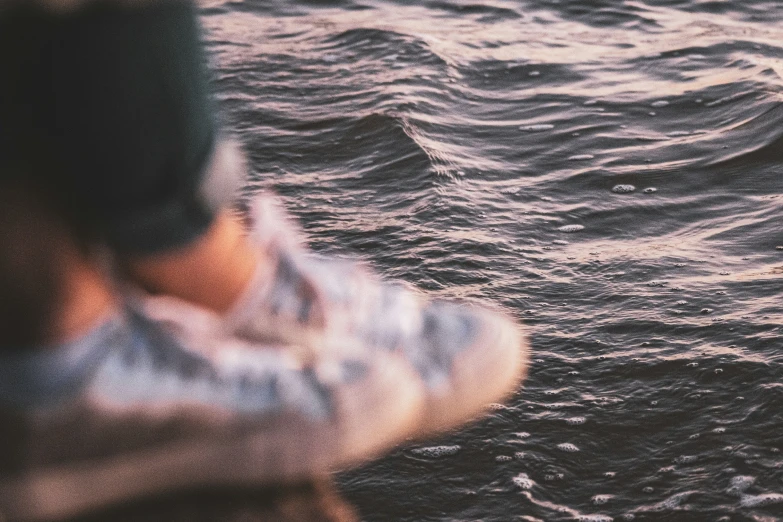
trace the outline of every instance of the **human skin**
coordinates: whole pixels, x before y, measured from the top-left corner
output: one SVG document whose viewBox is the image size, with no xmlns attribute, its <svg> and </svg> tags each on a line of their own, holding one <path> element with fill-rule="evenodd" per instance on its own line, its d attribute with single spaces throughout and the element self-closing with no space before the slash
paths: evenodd
<svg viewBox="0 0 783 522">
<path fill-rule="evenodd" d="M 264 256 L 263 252 L 254 246 L 247 237 L 243 224 L 227 211 L 221 211 L 205 234 L 194 242 L 182 247 L 159 254 L 140 257 L 129 257 L 119 262 L 130 280 L 149 292 L 175 296 L 220 313 L 227 312 L 247 288 Z"/>
</svg>

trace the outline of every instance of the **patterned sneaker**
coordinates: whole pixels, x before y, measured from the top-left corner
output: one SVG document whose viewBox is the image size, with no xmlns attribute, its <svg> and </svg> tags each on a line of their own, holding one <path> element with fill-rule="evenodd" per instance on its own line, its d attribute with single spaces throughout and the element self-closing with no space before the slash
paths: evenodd
<svg viewBox="0 0 783 522">
<path fill-rule="evenodd" d="M 396 360 L 337 359 L 311 367 L 302 367 L 281 349 L 264 349 L 211 335 L 209 327 L 189 328 L 196 317 L 170 308 L 166 318 L 154 321 L 134 310 L 115 314 L 76 342 L 29 353 L 0 355 L 0 493 L 0 514 L 3 520 L 61 518 L 122 501 L 181 488 L 287 481 L 311 477 L 384 452 L 413 433 L 420 414 L 423 393 L 418 379 L 407 366 Z M 180 336 L 176 330 L 190 331 L 188 338 Z M 200 337 L 201 346 L 189 344 Z"/>
<path fill-rule="evenodd" d="M 255 219 L 256 227 L 267 240 L 264 244 L 267 252 L 276 261 L 274 270 L 259 274 L 246 293 L 224 319 L 229 334 L 249 339 L 292 343 L 308 348 L 305 358 L 367 354 L 392 355 L 403 359 L 414 368 L 426 389 L 426 405 L 421 429 L 424 433 L 451 428 L 477 415 L 489 404 L 512 392 L 524 377 L 528 361 L 528 344 L 519 327 L 504 315 L 476 307 L 428 301 L 407 288 L 381 281 L 359 264 L 309 255 L 301 248 L 287 248 L 264 229 L 281 229 L 262 220 Z"/>
</svg>

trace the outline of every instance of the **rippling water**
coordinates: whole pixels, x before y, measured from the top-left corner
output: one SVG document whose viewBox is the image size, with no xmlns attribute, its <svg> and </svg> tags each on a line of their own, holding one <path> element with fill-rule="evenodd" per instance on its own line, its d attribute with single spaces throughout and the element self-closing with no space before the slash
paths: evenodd
<svg viewBox="0 0 783 522">
<path fill-rule="evenodd" d="M 221 106 L 251 153 L 253 180 L 247 191 L 274 186 L 303 221 L 315 249 L 369 259 L 381 272 L 443 296 L 498 301 L 530 327 L 536 354 L 531 374 L 518 394 L 480 423 L 434 442 L 412 444 L 379 462 L 340 476 L 343 489 L 368 521 L 647 520 L 771 521 L 783 518 L 783 233 L 783 3 L 778 0 L 493 0 L 455 1 L 301 0 L 297 2 L 213 1 L 203 8 Z"/>
</svg>

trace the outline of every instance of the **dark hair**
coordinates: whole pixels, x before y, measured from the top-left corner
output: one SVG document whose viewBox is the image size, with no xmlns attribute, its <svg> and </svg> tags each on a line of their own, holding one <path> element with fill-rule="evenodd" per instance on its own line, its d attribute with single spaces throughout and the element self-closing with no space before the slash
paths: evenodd
<svg viewBox="0 0 783 522">
<path fill-rule="evenodd" d="M 50 335 L 53 318 L 62 301 L 64 293 L 64 275 L 67 268 L 58 254 L 73 248 L 72 236 L 66 221 L 61 218 L 55 206 L 48 203 L 42 192 L 15 182 L 2 182 L 0 188 L 0 350 L 4 352 L 25 350 L 46 343 Z"/>
</svg>

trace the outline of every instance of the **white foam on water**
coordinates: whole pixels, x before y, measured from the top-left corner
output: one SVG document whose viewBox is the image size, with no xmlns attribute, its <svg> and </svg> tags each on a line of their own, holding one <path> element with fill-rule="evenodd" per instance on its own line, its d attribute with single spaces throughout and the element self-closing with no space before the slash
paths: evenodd
<svg viewBox="0 0 783 522">
<path fill-rule="evenodd" d="M 649 194 L 654 193 L 658 191 L 658 189 L 654 187 L 648 187 L 642 190 L 645 194 Z"/>
<path fill-rule="evenodd" d="M 679 464 L 688 464 L 696 461 L 698 457 L 694 455 L 682 455 L 675 458 L 675 462 Z"/>
<path fill-rule="evenodd" d="M 512 457 L 507 455 L 500 455 L 495 457 L 495 461 L 498 462 L 508 462 L 512 460 Z"/>
<path fill-rule="evenodd" d="M 626 184 L 619 184 L 614 186 L 611 190 L 614 193 L 622 194 L 635 192 L 636 188 L 634 185 Z"/>
<path fill-rule="evenodd" d="M 647 506 L 643 506 L 636 509 L 633 511 L 640 512 L 658 512 L 674 510 L 682 505 L 689 497 L 693 495 L 697 491 L 686 491 L 671 495 L 671 496 L 659 502 Z"/>
<path fill-rule="evenodd" d="M 586 228 L 582 225 L 576 224 L 572 224 L 570 225 L 565 225 L 558 228 L 559 231 L 569 233 L 580 231 Z"/>
<path fill-rule="evenodd" d="M 727 493 L 734 496 L 739 496 L 747 490 L 755 481 L 755 477 L 742 475 L 733 477 L 730 481 L 729 486 L 726 490 Z"/>
<path fill-rule="evenodd" d="M 580 161 L 594 159 L 595 156 L 591 154 L 578 154 L 580 155 L 575 155 L 568 157 L 568 160 L 576 161 Z"/>
<path fill-rule="evenodd" d="M 516 476 L 512 478 L 512 482 L 521 489 L 526 490 L 532 489 L 535 483 L 526 473 L 521 473 Z"/>
<path fill-rule="evenodd" d="M 613 498 L 614 498 L 614 495 L 608 494 L 601 494 L 593 496 L 591 500 L 594 505 L 603 505 L 607 503 Z"/>
<path fill-rule="evenodd" d="M 783 503 L 783 494 L 777 493 L 765 493 L 767 494 L 755 495 L 743 495 L 740 500 L 740 505 L 743 507 L 757 507 Z"/>
<path fill-rule="evenodd" d="M 588 515 L 579 515 L 576 519 L 580 522 L 612 522 L 613 518 L 607 515 L 599 514 L 592 514 Z"/>
<path fill-rule="evenodd" d="M 510 407 L 503 404 L 497 403 L 492 403 L 488 405 L 488 409 L 495 411 L 509 411 L 514 409 Z"/>
<path fill-rule="evenodd" d="M 578 417 L 573 417 L 566 419 L 566 423 L 570 425 L 580 425 L 585 423 L 586 422 L 586 418 L 585 417 L 577 416 Z"/>
<path fill-rule="evenodd" d="M 660 100 L 652 103 L 651 104 L 652 107 L 657 108 L 665 107 L 669 105 L 669 102 L 664 100 Z"/>
<path fill-rule="evenodd" d="M 571 453 L 578 452 L 580 451 L 578 447 L 575 445 L 571 443 L 562 443 L 557 445 L 557 448 L 562 451 Z"/>
<path fill-rule="evenodd" d="M 445 456 L 452 456 L 461 450 L 461 446 L 457 445 L 439 445 L 441 446 L 436 446 L 417 448 L 410 450 L 412 454 L 419 456 L 433 458 L 437 458 Z"/>
<path fill-rule="evenodd" d="M 524 125 L 519 127 L 520 130 L 532 132 L 539 132 L 548 130 L 552 130 L 554 128 L 554 124 L 535 124 L 531 125 Z"/>
</svg>

